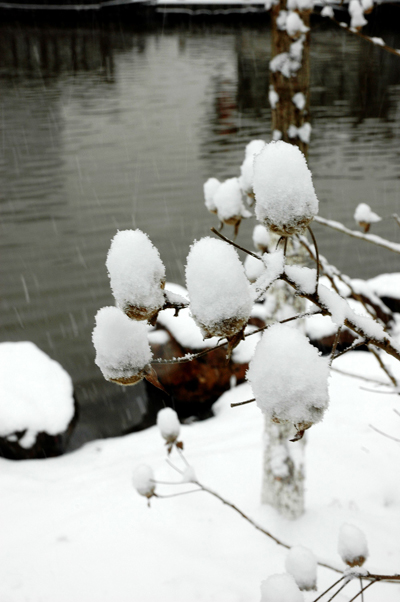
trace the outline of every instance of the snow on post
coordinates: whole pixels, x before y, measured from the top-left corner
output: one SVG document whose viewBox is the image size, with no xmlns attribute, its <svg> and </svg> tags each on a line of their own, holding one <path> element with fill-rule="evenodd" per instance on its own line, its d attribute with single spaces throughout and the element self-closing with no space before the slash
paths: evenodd
<svg viewBox="0 0 400 602">
<path fill-rule="evenodd" d="M 249 319 L 253 303 L 252 292 L 241 262 L 235 249 L 227 243 L 206 236 L 193 244 L 187 257 L 186 274 L 186 285 L 189 293 L 191 314 L 203 333 L 204 338 L 209 338 L 213 336 L 225 337 L 232 336 L 244 328 Z"/>
<path fill-rule="evenodd" d="M 160 309 L 164 304 L 165 267 L 156 248 L 145 233 L 138 229 L 120 231 L 113 237 L 107 257 L 106 265 L 110 279 L 110 283 L 113 294 L 118 306 L 131 318 L 137 320 L 150 320 L 155 317 Z"/>
<path fill-rule="evenodd" d="M 329 402 L 328 389 L 329 364 L 328 359 L 321 357 L 318 351 L 301 332 L 287 325 L 275 324 L 266 330 L 258 344 L 246 375 L 251 386 L 258 406 L 273 422 L 293 424 L 299 432 L 303 431 L 321 420 Z"/>
<path fill-rule="evenodd" d="M 216 191 L 221 183 L 218 179 L 214 178 L 209 178 L 203 185 L 204 196 L 206 208 L 212 213 L 217 214 L 217 208 L 214 202 L 213 198 Z"/>
<path fill-rule="evenodd" d="M 362 566 L 368 556 L 368 544 L 364 533 L 357 527 L 353 525 L 345 523 L 341 527 L 339 532 L 338 551 L 343 561 L 350 567 Z"/>
<path fill-rule="evenodd" d="M 293 576 L 294 579 L 300 590 L 308 591 L 316 589 L 317 573 L 317 561 L 315 555 L 308 549 L 302 546 L 293 546 L 290 550 L 286 558 L 285 565 L 286 571 Z"/>
<path fill-rule="evenodd" d="M 282 236 L 289 236 L 302 233 L 311 221 L 318 211 L 318 202 L 312 181 L 311 173 L 307 166 L 306 159 L 298 147 L 281 141 L 269 143 L 255 158 L 254 165 L 254 189 L 256 201 L 255 211 L 257 219 L 274 232 Z"/>
<path fill-rule="evenodd" d="M 274 574 L 261 583 L 261 602 L 304 602 L 304 598 L 292 575 L 285 573 L 283 574 Z"/>
<path fill-rule="evenodd" d="M 133 484 L 138 493 L 143 496 L 150 498 L 154 495 L 155 489 L 154 476 L 153 471 L 151 467 L 143 464 L 136 467 L 134 471 L 132 476 Z"/>
<path fill-rule="evenodd" d="M 177 413 L 171 407 L 167 407 L 162 409 L 158 412 L 157 419 L 157 425 L 163 438 L 165 439 L 167 443 L 174 443 L 178 437 L 180 432 L 180 424 Z"/>
<path fill-rule="evenodd" d="M 365 233 L 369 231 L 371 224 L 379 222 L 382 218 L 372 211 L 369 205 L 365 203 L 360 203 L 356 208 L 354 215 L 354 219 L 359 226 L 362 227 Z"/>
<path fill-rule="evenodd" d="M 0 437 L 14 439 L 13 435 L 24 431 L 23 435 L 18 441 L 20 446 L 27 449 L 34 445 L 38 433 L 44 432 L 50 435 L 58 435 L 66 430 L 74 414 L 73 384 L 69 375 L 58 362 L 54 361 L 29 340 L 19 342 L 5 342 L 0 344 Z"/>
<path fill-rule="evenodd" d="M 116 307 L 104 307 L 98 311 L 95 318 L 96 323 L 92 336 L 93 343 L 96 350 L 95 362 L 101 370 L 105 379 L 123 385 L 131 385 L 135 384 L 144 378 L 147 372 L 148 365 L 153 357 L 147 337 L 147 327 L 146 323 L 132 320 Z"/>
</svg>

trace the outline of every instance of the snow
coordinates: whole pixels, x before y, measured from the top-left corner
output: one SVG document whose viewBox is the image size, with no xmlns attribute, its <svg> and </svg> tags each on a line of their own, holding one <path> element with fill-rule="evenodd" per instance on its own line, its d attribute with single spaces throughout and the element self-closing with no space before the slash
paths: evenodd
<svg viewBox="0 0 400 602">
<path fill-rule="evenodd" d="M 0 459 L 0 565 L 1 597 L 3 602 L 109 602 L 113 600 L 120 602 L 260 602 L 260 582 L 275 573 L 283 573 L 288 552 L 248 524 L 236 513 L 206 493 L 196 493 L 170 499 L 150 499 L 151 507 L 132 487 L 132 471 L 139 464 L 151 465 L 158 480 L 174 481 L 175 473 L 165 463 L 165 449 L 156 426 L 144 431 L 110 439 L 95 441 L 68 455 L 45 460 L 16 462 Z M 370 423 L 384 432 L 399 433 L 400 420 L 393 412 L 394 396 L 364 391 L 365 381 L 333 373 L 330 386 L 331 404 L 323 422 L 307 431 L 306 513 L 295 522 L 282 518 L 272 508 L 260 504 L 263 422 L 254 403 L 231 409 L 230 404 L 252 398 L 249 384 L 244 384 L 225 393 L 215 405 L 216 418 L 181 426 L 187 457 L 201 481 L 235 504 L 259 524 L 291 546 L 303 545 L 330 564 L 344 568 L 337 551 L 338 532 L 343 523 L 355 524 L 367 534 L 371 556 L 364 565 L 371 573 L 398 573 L 400 554 L 400 480 L 393 477 L 400 462 L 400 445 L 370 429 Z M 365 352 L 350 352 L 333 363 L 347 372 L 373 377 L 381 374 L 375 358 Z M 379 583 L 368 589 L 367 602 L 399 602 L 400 585 Z M 319 566 L 318 571 L 318 591 L 306 600 L 313 600 L 340 576 Z M 194 488 L 188 485 L 157 486 L 157 493 L 166 494 Z M 342 601 L 346 602 L 360 590 L 355 579 L 344 589 Z M 393 360 L 392 365 L 400 376 L 399 364 Z"/>
<path fill-rule="evenodd" d="M 276 574 L 272 575 L 267 579 L 261 583 L 261 602 L 303 602 L 304 598 L 294 580 L 292 576 L 286 573 L 282 574 Z"/>
<path fill-rule="evenodd" d="M 292 101 L 299 111 L 303 110 L 306 104 L 306 100 L 304 95 L 302 92 L 298 92 L 292 97 Z"/>
<path fill-rule="evenodd" d="M 267 291 L 270 286 L 281 276 L 284 271 L 285 257 L 282 249 L 278 249 L 272 253 L 267 253 L 262 256 L 262 261 L 265 269 L 257 279 L 253 286 L 257 297 L 262 292 Z"/>
<path fill-rule="evenodd" d="M 215 192 L 213 198 L 214 203 L 217 209 L 218 216 L 221 221 L 227 221 L 233 218 L 244 217 L 248 217 L 252 214 L 245 210 L 243 203 L 241 186 L 238 178 L 230 178 L 221 183 Z"/>
<path fill-rule="evenodd" d="M 256 200 L 255 214 L 258 220 L 278 234 L 285 235 L 302 232 L 318 211 L 318 200 L 315 193 L 311 175 L 304 156 L 296 146 L 281 141 L 269 143 L 255 158 L 254 165 L 254 189 Z"/>
<path fill-rule="evenodd" d="M 254 139 L 247 144 L 245 150 L 245 158 L 252 157 L 260 152 L 265 145 L 266 143 L 264 140 L 260 139 Z"/>
<path fill-rule="evenodd" d="M 383 39 L 379 37 L 370 37 L 371 40 L 375 45 L 384 46 L 386 45 Z"/>
<path fill-rule="evenodd" d="M 300 425 L 304 428 L 322 420 L 323 414 L 329 403 L 328 390 L 329 365 L 327 359 L 320 356 L 316 348 L 311 345 L 306 337 L 297 330 L 283 324 L 275 324 L 266 330 L 257 346 L 254 356 L 251 361 L 246 376 L 252 388 L 258 407 L 274 421 L 279 422 Z"/>
<path fill-rule="evenodd" d="M 296 283 L 296 288 L 300 293 L 309 294 L 313 294 L 316 289 L 316 270 L 301 266 L 295 265 L 287 265 L 285 268 L 285 272 L 288 277 L 292 281 Z"/>
<path fill-rule="evenodd" d="M 58 362 L 54 361 L 33 343 L 28 341 L 6 342 L 0 344 L 0 436 L 11 439 L 13 433 L 26 431 L 18 443 L 23 447 L 29 448 L 35 443 L 37 434 L 43 432 L 54 435 L 64 432 L 68 426 L 74 414 L 73 384 L 71 378 Z"/>
<path fill-rule="evenodd" d="M 380 297 L 390 297 L 396 299 L 400 299 L 400 273 L 392 273 L 388 274 L 382 274 L 367 281 L 368 284 L 376 294 Z"/>
<path fill-rule="evenodd" d="M 338 546 L 338 551 L 343 561 L 350 566 L 361 566 L 368 557 L 368 547 L 365 535 L 359 528 L 351 524 L 345 524 L 341 526 L 339 533 Z"/>
<path fill-rule="evenodd" d="M 277 104 L 279 101 L 279 96 L 277 92 L 275 90 L 273 85 L 270 85 L 269 92 L 268 96 L 270 105 L 272 110 L 276 109 Z"/>
<path fill-rule="evenodd" d="M 332 7 L 330 6 L 324 6 L 321 11 L 321 16 L 323 17 L 334 18 L 334 12 Z"/>
<path fill-rule="evenodd" d="M 277 19 L 276 20 L 277 28 L 282 31 L 286 31 L 286 25 L 288 13 L 289 12 L 285 10 L 281 10 L 278 15 Z"/>
<path fill-rule="evenodd" d="M 116 307 L 104 307 L 98 311 L 95 318 L 96 324 L 93 331 L 92 338 L 96 353 L 95 363 L 99 366 L 105 379 L 109 380 L 137 378 L 137 381 L 141 379 L 143 370 L 152 359 L 152 355 L 147 336 L 148 328 L 146 323 L 132 320 Z"/>
<path fill-rule="evenodd" d="M 245 260 L 244 265 L 245 272 L 247 277 L 252 284 L 260 277 L 263 272 L 265 268 L 263 261 L 258 260 L 254 256 L 248 255 Z M 261 259 L 261 254 L 259 254 L 259 255 Z"/>
<path fill-rule="evenodd" d="M 210 178 L 204 183 L 203 188 L 204 194 L 205 204 L 208 210 L 213 213 L 217 213 L 217 208 L 214 202 L 213 198 L 216 191 L 221 183 L 218 179 L 214 178 Z"/>
<path fill-rule="evenodd" d="M 169 407 L 161 409 L 158 413 L 157 418 L 157 425 L 160 431 L 162 437 L 169 443 L 175 442 L 179 435 L 180 431 L 180 423 L 176 411 Z"/>
<path fill-rule="evenodd" d="M 282 139 L 282 132 L 280 130 L 274 129 L 272 135 L 272 140 L 274 141 L 278 141 Z"/>
<path fill-rule="evenodd" d="M 253 164 L 254 158 L 251 154 L 250 156 L 246 157 L 243 162 L 240 168 L 241 174 L 241 185 L 244 192 L 248 193 L 252 193 L 253 189 Z"/>
<path fill-rule="evenodd" d="M 350 0 L 348 10 L 351 17 L 350 27 L 356 29 L 360 28 L 367 24 L 367 20 L 365 18 L 363 14 L 364 10 L 359 0 Z"/>
<path fill-rule="evenodd" d="M 253 301 L 252 292 L 241 262 L 235 249 L 227 243 L 206 236 L 193 244 L 187 257 L 186 274 L 186 283 L 190 299 L 190 309 L 193 317 L 202 331 L 205 338 L 212 336 L 228 336 L 240 330 L 247 322 L 251 312 Z"/>
<path fill-rule="evenodd" d="M 261 337 L 261 333 L 252 334 L 251 336 L 247 336 L 248 335 L 256 330 L 255 326 L 248 325 L 245 331 L 246 337 L 245 340 L 241 341 L 237 347 L 233 351 L 232 358 L 234 362 L 242 364 L 248 364 L 253 356 L 257 345 Z"/>
<path fill-rule="evenodd" d="M 355 222 L 360 223 L 370 224 L 375 223 L 381 221 L 382 218 L 378 216 L 375 212 L 373 212 L 368 204 L 364 203 L 360 203 L 356 208 L 354 215 Z"/>
<path fill-rule="evenodd" d="M 175 316 L 175 309 L 170 309 L 162 310 L 158 316 L 157 323 L 166 329 L 182 347 L 195 350 L 200 350 L 211 346 L 217 343 L 218 338 L 211 338 L 204 341 L 201 331 L 191 316 L 188 307 L 179 311 L 178 316 Z M 166 286 L 169 291 L 173 291 L 180 296 L 187 298 L 188 294 L 185 288 L 176 284 L 167 282 Z M 152 340 L 154 336 L 158 331 L 149 334 L 149 338 Z"/>
<path fill-rule="evenodd" d="M 253 230 L 252 238 L 253 244 L 255 248 L 263 253 L 267 251 L 269 246 L 271 242 L 271 236 L 268 230 L 262 224 L 257 224 Z"/>
<path fill-rule="evenodd" d="M 107 257 L 106 265 L 110 279 L 110 283 L 113 294 L 118 306 L 123 310 L 129 305 L 148 308 L 160 308 L 164 303 L 163 285 L 165 281 L 165 268 L 158 251 L 145 233 L 138 229 L 120 231 L 113 237 Z"/>
<path fill-rule="evenodd" d="M 136 467 L 133 473 L 132 479 L 133 485 L 137 492 L 141 495 L 147 497 L 151 497 L 155 491 L 154 474 L 152 469 L 147 465 L 143 464 Z"/>
<path fill-rule="evenodd" d="M 290 11 L 287 16 L 286 23 L 286 28 L 287 34 L 291 37 L 297 37 L 297 35 L 301 33 L 305 33 L 309 31 L 309 29 L 304 23 L 297 12 Z"/>
<path fill-rule="evenodd" d="M 316 589 L 317 577 L 317 560 L 312 551 L 302 546 L 293 546 L 288 553 L 285 563 L 285 567 L 287 572 L 292 575 L 296 583 L 300 590 L 312 590 Z"/>
</svg>

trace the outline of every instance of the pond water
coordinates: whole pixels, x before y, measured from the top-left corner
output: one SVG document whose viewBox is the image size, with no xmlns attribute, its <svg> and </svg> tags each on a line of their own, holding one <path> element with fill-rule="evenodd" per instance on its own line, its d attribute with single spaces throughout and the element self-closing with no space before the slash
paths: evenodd
<svg viewBox="0 0 400 602">
<path fill-rule="evenodd" d="M 80 434 L 81 441 L 103 435 L 111 435 L 138 424 L 145 411 L 140 403 L 140 390 L 134 394 L 104 383 L 94 361 L 91 334 L 96 309 L 113 303 L 104 263 L 110 240 L 118 229 L 139 228 L 148 233 L 166 263 L 168 280 L 183 283 L 185 258 L 192 240 L 207 234 L 216 221 L 203 207 L 202 184 L 209 177 L 227 178 L 238 174 L 245 144 L 253 138 L 270 139 L 270 111 L 267 98 L 270 33 L 268 19 L 258 17 L 256 22 L 244 19 L 240 26 L 217 20 L 153 20 L 141 28 L 118 20 L 105 25 L 83 23 L 74 27 L 11 22 L 0 25 L 0 102 L 1 108 L 0 189 L 0 268 L 1 290 L 0 335 L 2 341 L 31 340 L 60 363 L 73 377 L 86 430 Z M 320 214 L 354 227 L 352 216 L 357 203 L 366 202 L 383 216 L 400 211 L 400 59 L 320 20 L 313 24 L 311 54 L 311 120 L 313 128 L 308 160 L 320 202 Z M 371 277 L 383 271 L 400 271 L 399 255 L 367 246 L 315 225 L 321 251 L 350 276 Z M 388 43 L 400 49 L 400 32 L 389 18 L 381 20 L 379 33 Z M 374 232 L 400 242 L 400 228 L 390 219 L 378 224 Z M 239 242 L 246 245 L 254 223 L 251 219 L 241 227 Z M 139 404 L 132 406 L 132 394 L 139 398 Z"/>
</svg>

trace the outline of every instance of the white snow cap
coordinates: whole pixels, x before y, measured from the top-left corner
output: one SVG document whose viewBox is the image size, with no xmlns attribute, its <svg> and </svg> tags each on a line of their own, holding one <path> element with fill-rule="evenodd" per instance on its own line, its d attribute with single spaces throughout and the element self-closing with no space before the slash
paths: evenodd
<svg viewBox="0 0 400 602">
<path fill-rule="evenodd" d="M 258 220 L 280 235 L 290 235 L 303 232 L 308 224 L 318 212 L 318 202 L 312 181 L 312 177 L 304 156 L 298 147 L 281 141 L 268 143 L 259 155 L 255 156 L 253 185 L 256 199 L 255 213 Z"/>
<path fill-rule="evenodd" d="M 241 166 L 241 182 L 243 191 L 247 193 L 253 193 L 253 172 L 254 156 L 258 154 L 266 144 L 265 141 L 256 139 L 248 143 L 245 149 L 245 158 Z"/>
<path fill-rule="evenodd" d="M 275 141 L 281 140 L 282 136 L 282 132 L 280 130 L 274 129 L 272 135 L 272 140 Z"/>
<path fill-rule="evenodd" d="M 283 574 L 274 574 L 261 583 L 261 602 L 303 602 L 304 598 L 292 575 L 285 573 Z"/>
<path fill-rule="evenodd" d="M 320 356 L 318 351 L 303 334 L 287 325 L 275 324 L 266 330 L 257 346 L 254 356 L 250 363 L 246 376 L 252 388 L 258 407 L 275 422 L 290 423 L 296 425 L 300 430 L 320 421 L 329 402 L 328 389 L 329 364 L 328 359 Z"/>
<path fill-rule="evenodd" d="M 96 323 L 92 336 L 93 343 L 96 350 L 95 362 L 99 367 L 107 380 L 117 381 L 121 384 L 134 384 L 143 378 L 142 372 L 152 359 L 152 355 L 147 336 L 147 327 L 146 323 L 132 320 L 116 307 L 104 307 L 98 311 L 95 318 Z"/>
<path fill-rule="evenodd" d="M 154 476 L 153 471 L 151 467 L 147 465 L 139 465 L 134 470 L 132 479 L 134 487 L 140 495 L 150 498 L 154 493 L 155 489 Z"/>
<path fill-rule="evenodd" d="M 301 33 L 306 33 L 309 29 L 304 23 L 301 18 L 297 12 L 289 11 L 286 21 L 286 28 L 287 34 L 291 37 L 295 37 Z"/>
<path fill-rule="evenodd" d="M 271 237 L 270 233 L 265 226 L 261 224 L 257 224 L 254 228 L 252 236 L 253 243 L 255 248 L 260 251 L 265 252 L 268 248 L 268 247 L 271 242 Z"/>
<path fill-rule="evenodd" d="M 73 384 L 70 377 L 60 364 L 49 357 L 33 343 L 28 341 L 6 342 L 0 344 L 0 436 L 7 437 L 17 432 L 26 431 L 19 443 L 22 447 L 29 448 L 35 443 L 37 434 L 41 432 L 45 432 L 51 435 L 56 435 L 65 431 L 74 414 Z"/>
<path fill-rule="evenodd" d="M 332 7 L 327 5 L 328 6 L 324 6 L 321 11 L 321 16 L 324 17 L 330 18 L 334 18 L 334 12 Z"/>
<path fill-rule="evenodd" d="M 169 443 L 173 443 L 178 438 L 180 431 L 180 424 L 177 413 L 171 408 L 167 407 L 162 409 L 158 412 L 157 419 L 157 425 L 160 431 L 163 438 Z"/>
<path fill-rule="evenodd" d="M 106 262 L 113 294 L 118 306 L 124 311 L 129 305 L 140 308 L 148 308 L 152 310 L 157 310 L 164 305 L 164 295 L 162 290 L 165 280 L 165 268 L 158 251 L 153 245 L 148 236 L 140 230 L 131 230 L 119 231 L 112 240 Z"/>
<path fill-rule="evenodd" d="M 203 187 L 205 203 L 206 207 L 210 212 L 215 213 L 217 212 L 217 208 L 214 202 L 213 198 L 216 191 L 221 183 L 218 179 L 214 178 L 210 178 L 204 183 Z"/>
<path fill-rule="evenodd" d="M 304 108 L 306 104 L 306 100 L 304 95 L 302 92 L 298 92 L 292 97 L 292 101 L 298 109 L 298 110 L 302 111 Z"/>
<path fill-rule="evenodd" d="M 350 0 L 348 10 L 351 17 L 350 27 L 353 29 L 359 29 L 366 25 L 367 21 L 364 16 L 364 11 L 362 6 L 359 0 Z"/>
<path fill-rule="evenodd" d="M 365 534 L 357 527 L 351 524 L 344 523 L 341 527 L 339 532 L 338 551 L 343 561 L 351 567 L 360 566 L 364 563 L 368 556 L 368 547 Z"/>
<path fill-rule="evenodd" d="M 205 338 L 211 336 L 228 336 L 237 332 L 246 324 L 250 316 L 253 300 L 250 285 L 246 277 L 243 266 L 235 249 L 226 242 L 206 237 L 192 244 L 187 260 L 186 271 L 186 284 L 191 302 L 190 307 L 193 317 L 201 329 Z"/>
<path fill-rule="evenodd" d="M 356 208 L 354 215 L 354 219 L 358 224 L 362 223 L 366 224 L 370 224 L 375 223 L 381 221 L 382 218 L 372 211 L 369 205 L 365 203 L 360 203 Z"/>
<path fill-rule="evenodd" d="M 285 565 L 286 571 L 293 576 L 300 590 L 304 590 L 307 591 L 316 589 L 317 573 L 317 561 L 315 556 L 312 551 L 302 546 L 293 546 L 290 550 L 286 558 Z"/>
<path fill-rule="evenodd" d="M 245 260 L 244 265 L 245 272 L 247 277 L 252 284 L 260 277 L 263 272 L 265 268 L 264 262 L 257 259 L 251 255 L 248 255 Z"/>
<path fill-rule="evenodd" d="M 269 93 L 268 96 L 270 105 L 273 110 L 275 109 L 277 104 L 279 101 L 279 96 L 275 89 L 273 85 L 270 85 L 269 89 Z"/>
<path fill-rule="evenodd" d="M 252 157 L 257 154 L 262 150 L 266 143 L 264 140 L 258 139 L 256 139 L 251 141 L 246 145 L 245 152 L 245 158 Z"/>
<path fill-rule="evenodd" d="M 226 180 L 218 187 L 213 197 L 213 200 L 217 209 L 218 216 L 221 221 L 227 221 L 233 218 L 241 217 L 248 217 L 251 215 L 245 208 L 243 204 L 241 186 L 238 178 L 234 177 Z"/>
</svg>

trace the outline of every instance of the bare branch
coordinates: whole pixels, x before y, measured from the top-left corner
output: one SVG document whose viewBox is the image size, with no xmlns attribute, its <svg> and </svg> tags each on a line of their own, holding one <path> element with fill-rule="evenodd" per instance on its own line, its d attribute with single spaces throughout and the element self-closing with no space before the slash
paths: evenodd
<svg viewBox="0 0 400 602">
<path fill-rule="evenodd" d="M 252 399 L 241 402 L 235 403 L 231 403 L 230 406 L 232 407 L 236 407 L 247 404 L 251 403 L 257 400 L 254 398 Z"/>
<path fill-rule="evenodd" d="M 390 439 L 400 443 L 400 439 L 394 437 L 388 434 L 381 431 L 377 428 L 370 424 L 369 426 L 375 431 L 384 436 Z"/>
<path fill-rule="evenodd" d="M 377 360 L 381 368 L 386 374 L 395 387 L 398 388 L 399 385 L 396 379 L 389 369 L 384 363 L 378 352 L 371 346 L 368 346 L 369 351 L 372 353 Z"/>
</svg>

